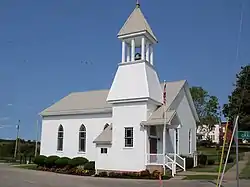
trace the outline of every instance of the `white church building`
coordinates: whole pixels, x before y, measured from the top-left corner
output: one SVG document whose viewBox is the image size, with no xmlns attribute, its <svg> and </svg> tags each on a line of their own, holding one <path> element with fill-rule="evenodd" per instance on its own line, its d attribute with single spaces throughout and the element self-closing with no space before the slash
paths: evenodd
<svg viewBox="0 0 250 187">
<path fill-rule="evenodd" d="M 118 34 L 118 38 L 122 43 L 121 59 L 110 90 L 97 90 L 82 92 L 74 92 L 65 97 L 40 113 L 42 120 L 41 143 L 41 149 L 40 154 L 48 156 L 55 155 L 62 157 L 84 157 L 91 161 L 95 161 L 96 171 L 139 171 L 147 169 L 151 167 L 162 167 L 171 170 L 173 175 L 176 173 L 176 165 L 185 170 L 185 160 L 182 156 L 188 156 L 192 157 L 196 149 L 196 121 L 199 121 L 189 89 L 187 81 L 183 80 L 172 82 L 160 83 L 154 64 L 154 47 L 157 43 L 157 39 L 142 12 L 138 3 L 136 7 L 123 26 Z M 166 98 L 166 104 L 163 103 L 163 98 Z M 164 93 L 166 93 L 166 97 L 163 97 Z"/>
</svg>

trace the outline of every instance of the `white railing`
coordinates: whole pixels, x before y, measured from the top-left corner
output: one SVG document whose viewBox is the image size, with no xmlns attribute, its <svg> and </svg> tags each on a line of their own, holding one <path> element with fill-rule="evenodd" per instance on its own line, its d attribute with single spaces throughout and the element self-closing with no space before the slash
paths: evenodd
<svg viewBox="0 0 250 187">
<path fill-rule="evenodd" d="M 174 162 L 173 158 L 172 160 L 168 155 L 165 155 L 165 166 L 166 166 L 171 170 L 173 178 L 176 173 L 176 168 Z"/>
<path fill-rule="evenodd" d="M 177 165 L 185 171 L 186 171 L 186 158 L 182 158 L 180 155 L 172 153 L 170 153 L 166 154 L 176 162 L 176 166 Z"/>
<path fill-rule="evenodd" d="M 162 154 L 147 154 L 147 159 L 146 157 L 147 165 L 163 165 L 164 159 L 164 155 Z"/>
<path fill-rule="evenodd" d="M 165 155 L 165 164 L 163 164 L 164 162 L 164 154 L 147 154 L 146 157 L 146 165 L 160 165 L 164 166 L 164 165 L 169 169 L 171 170 L 172 174 L 173 177 L 176 173 L 176 168 L 174 162 L 174 160 L 170 157 L 167 155 Z"/>
</svg>

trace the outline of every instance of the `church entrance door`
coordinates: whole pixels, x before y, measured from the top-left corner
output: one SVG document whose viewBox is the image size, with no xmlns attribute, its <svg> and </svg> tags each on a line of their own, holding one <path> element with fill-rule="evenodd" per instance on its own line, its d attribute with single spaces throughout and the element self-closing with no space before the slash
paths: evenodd
<svg viewBox="0 0 250 187">
<path fill-rule="evenodd" d="M 151 137 L 150 138 L 150 162 L 153 163 L 157 161 L 157 154 L 156 156 L 157 152 L 157 138 Z"/>
</svg>

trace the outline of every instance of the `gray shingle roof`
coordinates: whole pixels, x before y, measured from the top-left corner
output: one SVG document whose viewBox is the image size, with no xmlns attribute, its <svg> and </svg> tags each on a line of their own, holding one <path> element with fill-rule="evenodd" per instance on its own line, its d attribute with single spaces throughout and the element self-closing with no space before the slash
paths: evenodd
<svg viewBox="0 0 250 187">
<path fill-rule="evenodd" d="M 106 101 L 108 94 L 109 90 L 96 90 L 94 91 L 78 92 L 72 93 L 65 97 L 46 109 L 41 112 L 40 115 L 44 116 L 55 115 L 59 115 L 80 114 L 92 113 L 111 112 L 112 110 L 112 106 L 108 103 Z M 185 80 L 179 80 L 181 81 L 167 82 L 166 90 L 166 94 L 167 106 L 171 105 L 171 104 L 178 94 L 185 83 Z M 162 85 L 163 88 L 163 82 L 161 85 Z"/>
<path fill-rule="evenodd" d="M 105 143 L 110 144 L 112 143 L 112 124 L 110 124 L 107 128 L 103 130 L 100 134 L 93 142 L 94 143 L 103 143 L 101 144 Z"/>
<path fill-rule="evenodd" d="M 176 114 L 176 111 L 174 110 L 170 110 L 166 112 L 166 117 L 164 120 L 164 107 L 163 105 L 160 107 L 154 112 L 153 113 L 147 121 L 144 121 L 140 123 L 143 125 L 160 125 L 164 124 L 164 121 L 166 124 L 170 124 L 171 120 L 173 119 Z"/>
<path fill-rule="evenodd" d="M 40 113 L 42 116 L 53 115 L 73 114 L 92 113 L 109 112 L 110 110 L 110 113 L 112 109 L 110 104 L 106 102 L 106 98 L 107 98 L 109 90 L 94 90 L 96 91 L 79 92 L 75 92 L 70 94 L 62 99 L 51 106 L 44 110 Z"/>
<path fill-rule="evenodd" d="M 152 30 L 146 19 L 143 14 L 139 6 L 137 6 L 131 14 L 121 29 L 118 34 L 118 37 L 124 35 L 126 35 L 140 32 L 145 31 L 149 33 L 155 40 L 156 42 L 157 40 L 157 39 Z"/>
</svg>

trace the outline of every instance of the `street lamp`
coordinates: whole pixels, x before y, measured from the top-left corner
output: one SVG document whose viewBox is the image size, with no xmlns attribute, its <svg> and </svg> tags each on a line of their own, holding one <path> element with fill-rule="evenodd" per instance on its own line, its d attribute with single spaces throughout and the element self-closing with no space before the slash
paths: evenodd
<svg viewBox="0 0 250 187">
<path fill-rule="evenodd" d="M 15 148 L 14 157 L 16 160 L 17 152 L 18 144 L 19 134 L 20 124 L 20 120 L 18 120 L 18 124 L 16 126 L 17 131 L 16 140 Z"/>
</svg>

